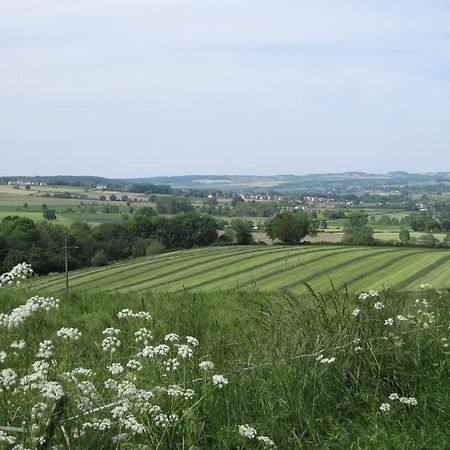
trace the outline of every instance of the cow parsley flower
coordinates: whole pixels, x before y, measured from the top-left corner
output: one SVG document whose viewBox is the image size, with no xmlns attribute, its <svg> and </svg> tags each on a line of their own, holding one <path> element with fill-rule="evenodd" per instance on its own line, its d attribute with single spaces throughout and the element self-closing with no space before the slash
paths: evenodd
<svg viewBox="0 0 450 450">
<path fill-rule="evenodd" d="M 6 359 L 7 357 L 7 353 L 4 351 L 0 351 L 0 363 L 3 363 Z"/>
<path fill-rule="evenodd" d="M 105 351 L 115 352 L 121 344 L 121 342 L 117 337 L 113 336 L 107 336 L 102 342 L 102 349 Z"/>
<path fill-rule="evenodd" d="M 385 413 L 385 412 L 389 412 L 391 408 L 391 405 L 388 403 L 382 403 L 379 408 L 380 410 L 381 411 Z"/>
<path fill-rule="evenodd" d="M 173 333 L 168 333 L 164 338 L 165 341 L 174 342 L 179 340 L 179 336 L 177 334 Z"/>
<path fill-rule="evenodd" d="M 403 403 L 409 406 L 414 406 L 418 405 L 418 402 L 416 398 L 412 397 L 400 397 L 399 400 L 400 403 Z"/>
<path fill-rule="evenodd" d="M 359 308 L 355 308 L 352 312 L 352 315 L 356 317 L 359 315 L 361 310 Z"/>
<path fill-rule="evenodd" d="M 199 341 L 194 337 L 190 336 L 186 336 L 186 340 L 188 344 L 192 345 L 193 347 L 197 347 L 199 345 Z"/>
<path fill-rule="evenodd" d="M 10 368 L 7 368 L 0 371 L 0 386 L 2 386 L 7 389 L 13 385 L 14 385 L 17 378 L 17 374 L 14 370 Z"/>
<path fill-rule="evenodd" d="M 63 339 L 74 340 L 78 340 L 81 336 L 81 332 L 76 328 L 62 327 L 56 332 L 57 336 L 63 338 Z"/>
<path fill-rule="evenodd" d="M 116 328 L 110 327 L 109 327 L 102 331 L 103 336 L 104 335 L 111 336 L 117 335 L 121 333 L 121 330 Z"/>
<path fill-rule="evenodd" d="M 228 379 L 226 378 L 222 375 L 217 374 L 212 376 L 212 382 L 214 385 L 215 386 L 221 389 L 222 388 L 228 384 Z"/>
<path fill-rule="evenodd" d="M 177 354 L 183 358 L 183 359 L 190 358 L 193 356 L 193 352 L 192 348 L 187 345 L 181 344 L 183 345 L 179 345 L 177 350 Z"/>
<path fill-rule="evenodd" d="M 203 361 L 199 363 L 199 367 L 201 370 L 205 370 L 205 371 L 209 370 L 213 370 L 214 368 L 214 363 L 210 361 Z"/>
<path fill-rule="evenodd" d="M 62 386 L 58 383 L 53 381 L 50 381 L 43 383 L 40 389 L 41 394 L 46 398 L 50 399 L 57 400 L 63 397 L 64 393 Z"/>
<path fill-rule="evenodd" d="M 384 308 L 384 304 L 380 302 L 376 302 L 374 305 L 374 309 L 379 310 L 383 309 Z"/>
<path fill-rule="evenodd" d="M 136 360 L 132 359 L 131 360 L 130 359 L 126 365 L 126 367 L 130 369 L 135 371 L 139 371 L 142 370 L 142 366 L 140 362 Z"/>
<path fill-rule="evenodd" d="M 276 449 L 277 448 L 273 440 L 266 436 L 257 436 L 257 438 L 256 439 L 261 442 L 262 442 L 265 447 L 271 447 Z"/>
<path fill-rule="evenodd" d="M 248 439 L 252 439 L 256 438 L 257 434 L 257 433 L 256 429 L 250 426 L 248 425 L 250 424 L 246 424 L 242 425 L 239 425 L 238 428 L 239 434 L 247 438 Z"/>
<path fill-rule="evenodd" d="M 37 354 L 36 352 L 36 357 L 40 358 L 47 359 L 51 357 L 53 353 L 53 344 L 51 340 L 44 340 L 39 344 L 39 348 Z"/>
<path fill-rule="evenodd" d="M 394 324 L 394 320 L 393 318 L 389 318 L 385 320 L 384 324 L 387 326 L 393 326 Z"/>
<path fill-rule="evenodd" d="M 20 341 L 14 340 L 10 345 L 11 348 L 14 349 L 18 350 L 23 349 L 26 345 L 25 341 L 23 340 L 18 340 Z"/>
<path fill-rule="evenodd" d="M 392 401 L 399 400 L 399 395 L 397 393 L 393 393 L 391 394 L 390 394 L 388 398 Z"/>
<path fill-rule="evenodd" d="M 124 367 L 119 363 L 112 363 L 114 364 L 110 364 L 107 368 L 109 372 L 113 375 L 119 375 L 124 372 Z"/>
</svg>

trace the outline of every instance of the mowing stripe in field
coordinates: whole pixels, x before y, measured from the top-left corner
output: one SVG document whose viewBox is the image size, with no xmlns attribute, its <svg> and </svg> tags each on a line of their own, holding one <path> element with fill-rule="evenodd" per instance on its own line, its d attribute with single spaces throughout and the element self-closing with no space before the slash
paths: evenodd
<svg viewBox="0 0 450 450">
<path fill-rule="evenodd" d="M 121 270 L 119 274 L 109 272 L 100 277 L 91 276 L 84 284 L 95 284 L 93 285 L 103 284 L 108 285 L 108 290 L 113 290 L 117 288 L 123 289 L 150 279 L 159 279 L 169 274 L 174 273 L 191 268 L 193 265 L 197 266 L 206 264 L 220 260 L 226 260 L 242 255 L 257 253 L 257 250 L 246 248 L 238 251 L 226 252 L 212 252 L 196 254 L 193 256 L 187 256 L 169 260 L 160 260 L 155 263 L 149 261 L 129 270 Z M 172 266 L 176 267 L 172 270 L 166 270 Z M 82 284 L 78 282 L 73 284 L 75 286 Z M 109 283 L 105 283 L 108 279 Z M 148 276 L 151 272 L 151 277 Z"/>
<path fill-rule="evenodd" d="M 357 290 L 380 289 L 385 289 L 391 287 L 395 287 L 406 278 L 415 274 L 418 270 L 431 264 L 442 257 L 442 253 L 434 250 L 422 250 L 411 255 L 405 256 L 404 260 L 400 260 L 400 261 L 387 268 L 379 270 L 378 272 L 370 273 L 364 278 L 358 281 L 353 285 L 353 289 Z M 420 284 L 418 281 L 416 285 Z"/>
<path fill-rule="evenodd" d="M 257 251 L 253 248 L 245 247 L 236 247 L 229 251 L 223 254 L 218 247 L 215 247 L 213 252 L 206 249 L 196 250 L 186 250 L 183 252 L 177 252 L 177 255 L 169 254 L 165 254 L 164 257 L 153 258 L 153 257 L 136 260 L 132 260 L 127 263 L 116 264 L 100 270 L 95 269 L 70 276 L 70 286 L 75 287 L 82 286 L 88 288 L 88 284 L 97 284 L 101 281 L 105 281 L 111 279 L 115 282 L 122 283 L 124 279 L 129 279 L 134 274 L 146 274 L 150 270 L 166 269 L 169 266 L 186 262 L 189 264 L 195 263 L 196 259 L 204 260 L 207 256 L 211 259 L 222 259 L 237 254 L 252 252 Z M 63 281 L 63 275 L 53 279 L 51 284 L 58 288 L 63 289 L 60 285 Z"/>
<path fill-rule="evenodd" d="M 431 274 L 423 275 L 424 279 L 423 277 L 419 284 L 415 278 L 409 285 L 404 288 L 406 290 L 418 290 L 420 284 L 424 283 L 428 283 L 437 288 L 450 287 L 450 262 L 449 260 L 441 262 L 440 266 L 436 268 Z"/>
<path fill-rule="evenodd" d="M 294 282 L 287 284 L 281 284 L 283 289 L 295 291 L 299 286 L 303 287 L 305 283 L 309 284 L 313 281 L 326 276 L 326 280 L 323 281 L 323 284 L 329 283 L 330 274 L 334 276 L 338 272 L 348 269 L 348 266 L 352 266 L 356 263 L 364 260 L 373 256 L 378 256 L 393 252 L 393 250 L 384 250 L 380 252 L 378 248 L 372 251 L 362 252 L 365 253 L 338 263 L 330 267 L 322 268 L 316 272 L 310 275 L 297 280 Z M 352 268 L 353 270 L 357 270 L 358 265 Z"/>
<path fill-rule="evenodd" d="M 372 268 L 377 265 L 378 262 L 383 259 L 383 256 L 379 257 L 376 255 L 372 255 L 365 261 L 361 261 L 354 265 L 339 268 L 330 276 L 328 280 L 316 280 L 309 283 L 313 289 L 322 290 L 330 287 L 330 282 L 335 286 L 343 285 L 351 275 L 351 274 L 362 275 L 361 280 L 364 280 L 364 275 L 371 272 Z M 401 258 L 398 262 L 404 261 L 407 256 L 403 255 L 403 260 Z M 355 287 L 351 286 L 349 290 L 356 291 Z M 395 264 L 394 262 L 391 267 Z"/>
<path fill-rule="evenodd" d="M 136 286 L 140 289 L 153 289 L 170 284 L 171 285 L 178 282 L 186 283 L 195 279 L 194 276 L 203 276 L 210 277 L 212 273 L 216 272 L 221 269 L 229 268 L 234 271 L 238 270 L 242 263 L 254 265 L 254 259 L 263 259 L 265 264 L 271 264 L 271 259 L 267 260 L 268 256 L 277 256 L 277 254 L 286 252 L 286 247 L 282 247 L 275 249 L 262 249 L 258 252 L 254 252 L 248 256 L 242 257 L 239 255 L 234 256 L 234 260 L 227 260 L 223 263 L 214 265 L 211 267 L 204 267 L 210 262 L 207 262 L 193 266 L 177 268 L 173 271 L 167 272 L 159 276 L 145 279 L 143 282 L 137 282 L 130 285 L 122 286 L 120 290 Z M 302 248 L 297 251 L 310 253 L 318 250 L 314 250 Z M 276 259 L 284 260 L 286 255 Z M 224 272 L 220 272 L 223 278 Z M 198 266 L 203 266 L 199 270 Z M 158 281 L 156 284 L 152 281 Z M 223 260 L 225 258 L 219 258 Z"/>
<path fill-rule="evenodd" d="M 190 289 L 194 289 L 204 287 L 211 290 L 215 284 L 217 289 L 225 289 L 232 286 L 232 284 L 237 284 L 240 289 L 252 284 L 256 285 L 256 281 L 265 280 L 270 277 L 293 270 L 298 266 L 298 259 L 295 263 L 285 264 L 278 264 L 287 258 L 282 257 L 253 266 L 244 270 L 236 271 L 226 275 L 221 274 L 220 276 L 186 286 Z M 306 261 L 302 257 L 302 264 L 305 262 L 309 264 L 337 254 L 353 251 L 350 249 L 341 247 L 337 249 L 330 249 L 328 246 L 315 251 L 306 252 L 297 252 L 289 256 L 308 255 L 313 254 L 312 258 Z M 240 276 L 258 269 L 258 275 L 254 276 L 250 275 L 243 280 L 237 280 L 237 276 Z M 321 255 L 314 257 L 315 254 L 328 252 L 331 254 Z M 270 270 L 259 270 L 266 268 Z M 234 281 L 229 279 L 234 277 Z"/>
<path fill-rule="evenodd" d="M 404 279 L 399 283 L 396 286 L 397 289 L 403 289 L 407 286 L 412 283 L 416 280 L 418 286 L 423 283 L 423 277 L 429 273 L 433 271 L 450 260 L 450 254 L 441 256 L 439 259 L 423 268 L 410 275 L 410 276 Z"/>
<path fill-rule="evenodd" d="M 412 252 L 409 250 L 403 250 L 400 255 L 390 258 L 390 255 L 383 255 L 383 259 L 388 258 L 390 259 L 384 261 L 380 264 L 375 266 L 369 266 L 368 270 L 365 271 L 350 277 L 343 283 L 339 285 L 338 290 L 345 287 L 349 288 L 353 286 L 357 281 L 364 279 L 369 275 L 387 269 L 401 260 L 405 261 L 405 258 L 412 256 L 415 256 L 420 253 L 424 253 L 422 251 Z"/>
</svg>

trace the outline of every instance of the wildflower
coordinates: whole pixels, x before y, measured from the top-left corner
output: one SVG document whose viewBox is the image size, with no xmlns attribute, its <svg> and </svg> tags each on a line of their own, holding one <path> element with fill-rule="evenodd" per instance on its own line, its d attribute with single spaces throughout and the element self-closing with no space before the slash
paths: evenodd
<svg viewBox="0 0 450 450">
<path fill-rule="evenodd" d="M 135 337 L 135 342 L 138 342 L 136 343 L 143 341 L 146 346 L 148 344 L 148 340 L 152 340 L 153 338 L 152 333 L 148 330 L 146 328 L 142 328 L 140 329 L 134 333 Z"/>
<path fill-rule="evenodd" d="M 118 375 L 124 372 L 124 367 L 119 363 L 113 363 L 107 367 L 108 371 L 113 375 Z"/>
<path fill-rule="evenodd" d="M 402 315 L 397 315 L 396 317 L 398 321 L 406 321 L 408 320 L 407 317 L 406 317 Z"/>
<path fill-rule="evenodd" d="M 9 328 L 14 328 L 18 326 L 22 323 L 36 311 L 41 310 L 48 311 L 59 307 L 59 300 L 52 297 L 48 298 L 40 297 L 36 296 L 27 300 L 25 304 L 13 309 L 10 314 L 0 313 L 0 325 Z"/>
<path fill-rule="evenodd" d="M 268 447 L 277 448 L 273 440 L 266 436 L 257 436 L 257 440 L 263 443 L 264 446 Z"/>
<path fill-rule="evenodd" d="M 10 345 L 11 348 L 19 350 L 24 348 L 26 344 L 24 340 L 20 340 L 18 341 L 14 340 Z"/>
<path fill-rule="evenodd" d="M 384 307 L 383 303 L 379 302 L 376 302 L 374 305 L 374 309 L 379 310 L 384 308 Z"/>
<path fill-rule="evenodd" d="M 4 285 L 11 285 L 15 282 L 20 285 L 20 280 L 26 279 L 34 273 L 33 269 L 32 269 L 30 264 L 25 262 L 17 264 L 11 271 L 0 275 L 0 287 Z"/>
<path fill-rule="evenodd" d="M 62 337 L 63 339 L 74 340 L 79 340 L 81 333 L 77 328 L 74 328 L 62 327 L 56 333 L 58 337 Z"/>
<path fill-rule="evenodd" d="M 253 439 L 257 436 L 257 432 L 254 428 L 249 426 L 248 424 L 243 424 L 245 425 L 239 425 L 238 428 L 239 434 L 249 439 Z"/>
<path fill-rule="evenodd" d="M 31 417 L 35 420 L 39 420 L 46 411 L 48 407 L 48 405 L 46 403 L 42 402 L 37 402 L 31 409 Z"/>
<path fill-rule="evenodd" d="M 393 318 L 389 318 L 385 320 L 384 324 L 387 326 L 393 326 L 394 324 L 394 320 Z"/>
<path fill-rule="evenodd" d="M 170 347 L 164 344 L 161 344 L 155 347 L 154 348 L 154 354 L 157 355 L 165 355 L 169 353 L 170 351 Z"/>
<path fill-rule="evenodd" d="M 39 344 L 39 348 L 37 354 L 36 352 L 36 357 L 41 358 L 47 359 L 51 357 L 53 353 L 53 344 L 51 340 L 44 340 Z"/>
<path fill-rule="evenodd" d="M 106 351 L 115 352 L 120 345 L 121 345 L 121 341 L 117 338 L 114 336 L 107 336 L 102 342 L 102 347 L 104 351 Z"/>
<path fill-rule="evenodd" d="M 360 346 L 357 346 L 353 349 L 355 353 L 357 353 L 363 350 L 364 349 Z"/>
<path fill-rule="evenodd" d="M 326 364 L 330 364 L 336 361 L 336 358 L 334 357 L 326 358 L 322 357 L 319 361 L 321 362 L 319 363 Z"/>
<path fill-rule="evenodd" d="M 111 336 L 120 334 L 121 330 L 116 328 L 110 327 L 102 331 L 103 336 L 104 335 Z"/>
<path fill-rule="evenodd" d="M 7 356 L 7 353 L 3 351 L 0 351 L 0 363 L 2 363 L 6 360 Z"/>
<path fill-rule="evenodd" d="M 213 370 L 214 368 L 214 363 L 210 361 L 203 361 L 199 363 L 199 368 L 202 370 Z"/>
<path fill-rule="evenodd" d="M 180 364 L 178 360 L 175 358 L 171 358 L 164 362 L 164 366 L 167 368 L 165 369 L 167 372 L 174 371 L 178 368 Z"/>
<path fill-rule="evenodd" d="M 51 381 L 45 383 L 41 386 L 40 391 L 43 396 L 43 397 L 56 400 L 60 399 L 64 394 L 63 388 L 62 387 L 59 383 Z"/>
<path fill-rule="evenodd" d="M 379 408 L 381 410 L 379 411 L 385 412 L 389 412 L 391 408 L 391 405 L 388 403 L 382 403 Z"/>
<path fill-rule="evenodd" d="M 371 290 L 367 292 L 362 292 L 359 296 L 358 298 L 361 300 L 365 300 L 369 298 L 379 297 L 378 296 L 378 291 Z"/>
<path fill-rule="evenodd" d="M 188 344 L 192 345 L 193 347 L 197 347 L 199 345 L 199 341 L 194 337 L 190 336 L 186 336 L 186 340 Z"/>
<path fill-rule="evenodd" d="M 17 374 L 14 370 L 10 368 L 7 368 L 0 371 L 0 386 L 3 386 L 4 388 L 8 388 L 12 386 L 15 382 L 17 378 Z"/>
<path fill-rule="evenodd" d="M 359 308 L 355 308 L 352 312 L 352 315 L 355 316 L 355 317 L 359 315 L 361 310 Z"/>
<path fill-rule="evenodd" d="M 16 438 L 13 436 L 9 435 L 3 431 L 0 430 L 0 443 L 4 443 L 12 445 L 16 442 Z"/>
<path fill-rule="evenodd" d="M 142 370 L 142 366 L 140 362 L 136 360 L 132 359 L 131 360 L 130 359 L 126 365 L 126 367 L 132 370 L 138 371 Z"/>
<path fill-rule="evenodd" d="M 137 420 L 134 416 L 130 415 L 125 418 L 121 418 L 120 420 L 120 424 L 127 430 L 137 434 L 141 434 L 146 431 L 145 430 L 145 426 L 140 423 Z"/>
<path fill-rule="evenodd" d="M 177 334 L 173 333 L 168 333 L 164 338 L 165 341 L 174 342 L 179 340 L 179 336 Z"/>
<path fill-rule="evenodd" d="M 164 414 L 159 414 L 155 416 L 154 420 L 156 425 L 161 427 L 165 427 L 171 423 L 172 422 L 174 422 L 178 420 L 178 416 L 175 414 L 168 415 Z"/>
<path fill-rule="evenodd" d="M 191 358 L 193 355 L 193 350 L 187 345 L 186 345 L 182 344 L 184 345 L 179 345 L 177 350 L 177 354 L 183 358 L 183 359 L 187 358 Z"/>
<path fill-rule="evenodd" d="M 222 388 L 226 385 L 228 384 L 228 379 L 226 378 L 222 375 L 217 375 L 217 374 L 212 376 L 212 381 L 214 385 L 215 386 L 221 389 Z"/>
<path fill-rule="evenodd" d="M 390 394 L 388 398 L 393 401 L 395 400 L 399 400 L 399 395 L 397 393 L 394 393 Z"/>
<path fill-rule="evenodd" d="M 416 406 L 418 403 L 417 399 L 413 397 L 408 397 L 410 398 L 404 397 L 400 397 L 399 400 L 399 402 L 403 403 L 409 406 Z"/>
</svg>

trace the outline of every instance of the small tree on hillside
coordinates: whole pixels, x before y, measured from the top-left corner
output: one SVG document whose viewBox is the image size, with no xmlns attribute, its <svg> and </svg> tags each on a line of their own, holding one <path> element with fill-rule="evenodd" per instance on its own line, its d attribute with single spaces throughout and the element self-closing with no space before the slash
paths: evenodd
<svg viewBox="0 0 450 450">
<path fill-rule="evenodd" d="M 294 245 L 300 244 L 301 240 L 307 235 L 315 236 L 317 233 L 317 225 L 315 221 L 311 221 L 306 213 L 302 212 L 296 213 L 290 213 L 285 212 L 277 214 L 268 224 L 267 229 L 267 234 L 272 240 L 279 239 L 283 244 Z"/>
</svg>

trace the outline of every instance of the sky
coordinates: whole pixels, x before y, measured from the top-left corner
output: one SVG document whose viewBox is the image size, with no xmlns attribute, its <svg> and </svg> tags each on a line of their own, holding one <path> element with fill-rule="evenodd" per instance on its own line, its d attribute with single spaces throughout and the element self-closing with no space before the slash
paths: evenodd
<svg viewBox="0 0 450 450">
<path fill-rule="evenodd" d="M 450 171 L 450 2 L 446 0 L 311 0 L 0 0 L 0 175 L 96 175 L 110 177 L 135 177 L 196 174 L 239 174 L 262 175 L 360 171 L 380 173 L 397 170 L 416 172 Z"/>
</svg>

